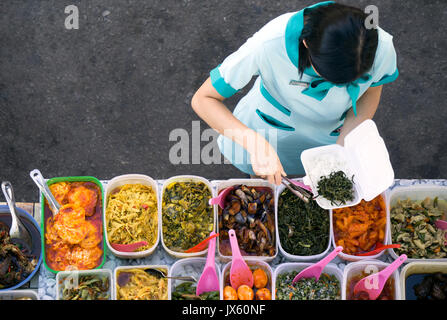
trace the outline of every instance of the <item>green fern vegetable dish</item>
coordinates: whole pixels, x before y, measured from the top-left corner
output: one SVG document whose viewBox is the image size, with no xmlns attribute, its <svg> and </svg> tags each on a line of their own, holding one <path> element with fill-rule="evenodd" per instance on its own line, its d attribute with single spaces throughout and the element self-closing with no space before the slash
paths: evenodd
<svg viewBox="0 0 447 320">
<path fill-rule="evenodd" d="M 163 240 L 166 247 L 173 251 L 182 252 L 196 245 L 208 237 L 213 228 L 214 220 L 213 209 L 208 200 L 212 197 L 210 188 L 204 182 L 173 182 L 166 187 L 163 193 L 162 206 L 162 222 Z"/>
<path fill-rule="evenodd" d="M 278 201 L 278 229 L 281 246 L 288 254 L 303 256 L 309 256 L 319 254 L 325 251 L 329 244 L 329 230 L 330 224 L 329 211 L 323 209 L 317 204 L 315 200 L 310 200 L 309 203 L 306 203 L 293 194 L 289 189 L 285 189 L 281 194 Z"/>
</svg>

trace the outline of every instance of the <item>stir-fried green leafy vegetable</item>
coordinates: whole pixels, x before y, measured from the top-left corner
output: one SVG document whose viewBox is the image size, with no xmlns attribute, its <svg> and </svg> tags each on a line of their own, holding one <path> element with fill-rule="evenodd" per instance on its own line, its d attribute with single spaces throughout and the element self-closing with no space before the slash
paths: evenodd
<svg viewBox="0 0 447 320">
<path fill-rule="evenodd" d="M 329 240 L 329 212 L 319 207 L 316 201 L 312 200 L 306 203 L 293 194 L 290 190 L 286 189 L 281 194 L 278 201 L 278 228 L 281 246 L 289 254 L 306 256 L 318 254 L 324 252 L 328 246 Z"/>
<path fill-rule="evenodd" d="M 354 199 L 353 180 L 353 176 L 350 180 L 343 171 L 336 171 L 338 172 L 333 172 L 328 176 L 321 177 L 321 178 L 318 182 L 317 187 L 318 195 L 323 197 L 331 202 L 332 205 L 343 205 L 347 203 L 347 201 L 351 201 Z"/>
</svg>

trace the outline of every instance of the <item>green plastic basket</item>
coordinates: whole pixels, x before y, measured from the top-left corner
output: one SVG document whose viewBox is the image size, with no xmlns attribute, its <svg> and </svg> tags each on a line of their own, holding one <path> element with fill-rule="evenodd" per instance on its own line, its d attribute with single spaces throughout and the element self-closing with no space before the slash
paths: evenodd
<svg viewBox="0 0 447 320">
<path fill-rule="evenodd" d="M 52 178 L 47 181 L 47 185 L 49 186 L 55 183 L 62 182 L 92 182 L 99 186 L 101 193 L 102 205 L 101 203 L 102 211 L 104 210 L 104 190 L 101 182 L 97 178 L 90 176 L 71 176 L 69 177 L 58 177 Z M 54 270 L 48 266 L 46 262 L 45 241 L 45 198 L 43 194 L 41 194 L 41 238 L 42 248 L 43 262 L 47 270 L 55 274 L 61 271 Z M 101 263 L 94 269 L 101 269 L 104 263 L 105 263 L 107 246 L 106 245 L 104 225 L 103 214 L 101 214 L 101 218 L 103 231 L 103 242 L 102 240 L 103 248 L 103 257 Z"/>
</svg>

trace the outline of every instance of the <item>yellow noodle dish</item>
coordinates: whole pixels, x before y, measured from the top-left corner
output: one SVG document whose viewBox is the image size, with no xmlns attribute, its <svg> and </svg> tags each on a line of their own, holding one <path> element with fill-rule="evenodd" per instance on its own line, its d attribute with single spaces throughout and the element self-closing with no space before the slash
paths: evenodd
<svg viewBox="0 0 447 320">
<path fill-rule="evenodd" d="M 129 244 L 142 241 L 146 241 L 148 245 L 140 247 L 135 251 L 141 251 L 148 250 L 156 243 L 158 230 L 158 216 L 156 192 L 151 187 L 140 184 L 126 184 L 113 190 L 107 197 L 106 216 L 107 236 L 109 243 L 118 244 Z"/>
<path fill-rule="evenodd" d="M 168 300 L 168 279 L 157 275 L 157 273 L 150 269 L 136 268 L 128 269 L 117 270 L 116 297 L 117 300 Z M 160 269 L 163 273 L 167 274 L 167 269 Z"/>
</svg>

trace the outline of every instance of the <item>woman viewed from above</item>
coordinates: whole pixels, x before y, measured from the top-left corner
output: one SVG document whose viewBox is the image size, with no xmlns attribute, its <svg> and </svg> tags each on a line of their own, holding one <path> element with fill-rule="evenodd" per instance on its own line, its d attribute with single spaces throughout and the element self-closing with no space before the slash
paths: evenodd
<svg viewBox="0 0 447 320">
<path fill-rule="evenodd" d="M 374 116 L 379 103 L 383 84 L 394 81 L 398 75 L 396 56 L 391 35 L 380 28 L 367 28 L 365 24 L 366 14 L 360 9 L 328 1 L 319 3 L 296 12 L 283 14 L 268 23 L 251 37 L 235 52 L 226 58 L 223 63 L 210 72 L 210 76 L 197 91 L 192 100 L 192 106 L 196 113 L 213 128 L 219 132 L 218 144 L 222 153 L 232 164 L 245 173 L 267 178 L 271 183 L 280 184 L 282 174 L 305 174 L 300 159 L 301 151 L 311 148 L 336 143 L 343 144 L 344 137 L 361 122 Z M 257 76 L 255 83 L 247 95 L 240 100 L 232 114 L 222 102 L 247 85 L 253 76 Z"/>
</svg>

